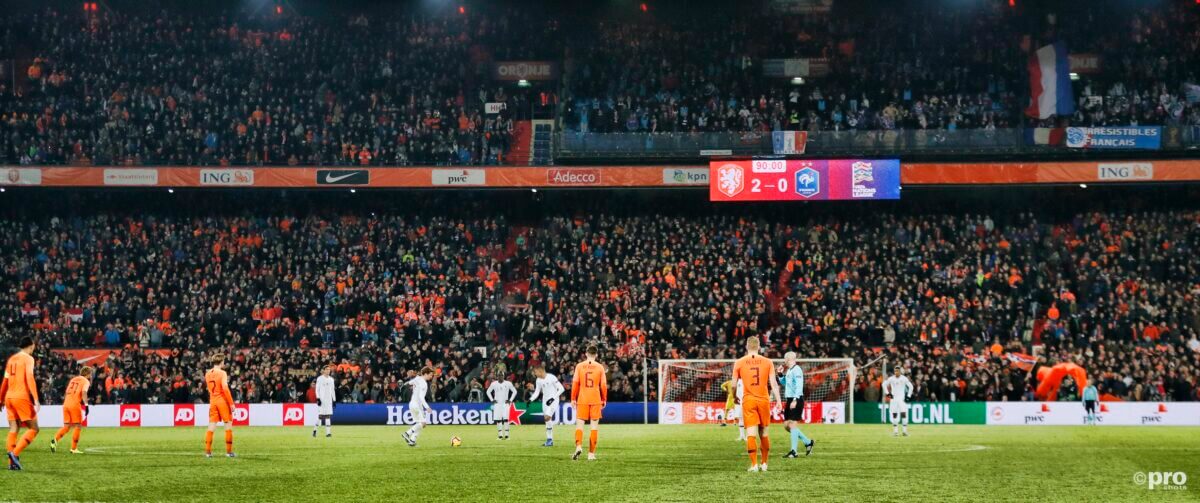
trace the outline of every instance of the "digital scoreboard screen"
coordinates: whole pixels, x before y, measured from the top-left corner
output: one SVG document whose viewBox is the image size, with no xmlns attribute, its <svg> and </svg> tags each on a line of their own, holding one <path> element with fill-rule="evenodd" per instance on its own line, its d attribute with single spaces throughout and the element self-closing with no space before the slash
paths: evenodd
<svg viewBox="0 0 1200 503">
<path fill-rule="evenodd" d="M 718 202 L 739 201 L 803 201 L 826 200 L 875 200 L 900 198 L 900 166 L 898 160 L 841 159 L 837 160 L 757 160 L 712 162 L 709 169 L 710 201 Z"/>
</svg>

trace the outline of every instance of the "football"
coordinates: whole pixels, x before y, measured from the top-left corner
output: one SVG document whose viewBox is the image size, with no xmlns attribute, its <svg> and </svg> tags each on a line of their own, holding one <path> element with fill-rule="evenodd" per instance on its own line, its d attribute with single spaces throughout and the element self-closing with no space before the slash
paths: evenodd
<svg viewBox="0 0 1200 503">
<path fill-rule="evenodd" d="M 450 441 L 452 447 L 459 447 L 462 443 L 462 439 L 458 436 L 453 436 Z"/>
</svg>

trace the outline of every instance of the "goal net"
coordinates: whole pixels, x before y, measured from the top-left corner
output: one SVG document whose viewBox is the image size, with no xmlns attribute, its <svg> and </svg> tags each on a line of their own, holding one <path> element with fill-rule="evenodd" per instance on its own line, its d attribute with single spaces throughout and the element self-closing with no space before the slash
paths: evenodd
<svg viewBox="0 0 1200 503">
<path fill-rule="evenodd" d="M 660 360 L 658 368 L 658 416 L 660 424 L 720 423 L 726 421 L 727 392 L 721 386 L 730 381 L 735 360 Z M 804 372 L 804 394 L 805 402 L 804 423 L 840 423 L 853 422 L 851 417 L 855 370 L 852 359 L 800 359 L 796 361 Z M 772 422 L 783 421 L 782 410 L 772 410 Z M 772 360 L 781 367 L 784 360 Z M 780 383 L 781 397 L 784 385 Z"/>
</svg>

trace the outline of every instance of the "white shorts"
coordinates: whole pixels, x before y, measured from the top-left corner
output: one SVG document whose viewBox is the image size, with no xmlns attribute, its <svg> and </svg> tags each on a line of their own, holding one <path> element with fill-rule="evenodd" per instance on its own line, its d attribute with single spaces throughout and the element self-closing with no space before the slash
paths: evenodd
<svg viewBox="0 0 1200 503">
<path fill-rule="evenodd" d="M 320 416 L 331 416 L 333 413 L 333 403 L 325 403 L 319 406 L 318 405 L 318 410 L 317 414 Z"/>
<path fill-rule="evenodd" d="M 728 420 L 741 419 L 742 415 L 742 408 L 741 404 L 737 404 L 731 409 L 730 409 L 729 413 L 726 419 Z"/>
<path fill-rule="evenodd" d="M 558 416 L 560 404 L 560 402 L 557 398 L 553 400 L 543 401 L 542 404 L 543 415 L 545 419 L 554 419 Z"/>
<path fill-rule="evenodd" d="M 908 404 L 904 401 L 894 399 L 889 402 L 889 412 L 893 414 L 908 413 Z"/>
<path fill-rule="evenodd" d="M 426 422 L 426 417 L 425 410 L 418 404 L 410 404 L 409 408 L 412 418 L 413 424 Z"/>
<path fill-rule="evenodd" d="M 506 421 L 509 416 L 509 404 L 505 403 L 494 403 L 492 408 L 493 416 L 493 422 L 497 422 Z"/>
</svg>

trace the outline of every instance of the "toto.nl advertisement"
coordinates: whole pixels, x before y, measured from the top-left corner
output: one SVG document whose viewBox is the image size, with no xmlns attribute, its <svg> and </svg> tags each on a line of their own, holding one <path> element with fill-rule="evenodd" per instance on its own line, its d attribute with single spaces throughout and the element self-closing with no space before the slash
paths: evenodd
<svg viewBox="0 0 1200 503">
<path fill-rule="evenodd" d="M 908 404 L 908 417 L 910 424 L 985 424 L 985 416 L 986 406 L 985 402 L 917 402 Z M 890 423 L 890 404 L 877 402 L 854 402 L 854 422 L 858 424 Z"/>
<path fill-rule="evenodd" d="M 1194 402 L 1102 402 L 1097 405 L 1098 425 L 1149 426 L 1200 426 L 1200 403 Z M 987 425 L 1080 425 L 1084 424 L 1085 412 L 1083 404 L 1079 402 L 986 402 Z"/>
<path fill-rule="evenodd" d="M 85 422 L 86 427 L 145 427 L 208 426 L 209 406 L 205 404 L 123 404 L 119 405 L 96 405 L 89 407 Z M 232 412 L 235 426 L 286 426 L 312 424 L 317 420 L 316 404 L 289 403 L 285 404 L 238 404 Z M 334 411 L 333 423 L 344 425 L 398 425 L 411 423 L 412 417 L 407 404 L 338 404 Z M 430 424 L 480 425 L 493 423 L 491 404 L 469 403 L 433 403 L 434 412 L 429 418 Z M 603 421 L 607 423 L 642 423 L 646 417 L 643 402 L 608 403 L 603 412 Z M 517 403 L 510 409 L 509 416 L 514 422 L 539 424 L 544 421 L 540 403 Z M 57 405 L 42 407 L 38 416 L 40 427 L 58 427 L 62 425 L 62 407 Z M 575 409 L 568 403 L 560 406 L 559 422 L 575 422 Z M 657 417 L 657 403 L 649 403 L 648 410 L 651 421 Z M 0 414 L 0 427 L 8 427 L 6 415 Z"/>
</svg>

